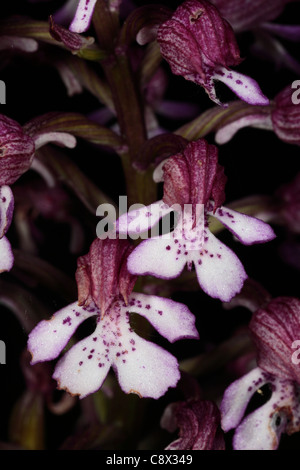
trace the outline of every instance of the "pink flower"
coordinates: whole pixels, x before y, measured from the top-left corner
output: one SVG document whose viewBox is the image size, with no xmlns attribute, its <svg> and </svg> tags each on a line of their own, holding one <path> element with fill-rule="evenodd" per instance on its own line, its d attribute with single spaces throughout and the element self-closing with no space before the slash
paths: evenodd
<svg viewBox="0 0 300 470">
<path fill-rule="evenodd" d="M 295 350 L 300 344 L 300 303 L 299 299 L 288 297 L 280 297 L 272 300 L 255 312 L 250 323 L 250 329 L 257 351 L 257 360 L 258 366 L 247 374 L 232 383 L 226 390 L 221 404 L 222 420 L 222 427 L 225 432 L 236 427 L 233 441 L 234 448 L 240 450 L 261 450 L 276 449 L 279 444 L 281 434 L 285 432 L 291 434 L 300 431 L 300 394 L 299 351 Z M 250 400 L 255 393 L 268 384 L 271 395 L 270 400 L 244 418 L 244 414 Z"/>
<path fill-rule="evenodd" d="M 126 260 L 131 248 L 126 240 L 98 240 L 93 241 L 89 254 L 79 259 L 77 274 L 79 300 L 56 312 L 50 320 L 40 322 L 29 335 L 28 348 L 32 355 L 32 364 L 43 361 L 48 361 L 58 357 L 79 325 L 88 318 L 93 316 L 97 319 L 96 327 L 93 333 L 76 344 L 61 358 L 56 366 L 53 377 L 58 383 L 60 389 L 64 389 L 73 394 L 83 397 L 98 390 L 102 385 L 111 367 L 116 373 L 122 390 L 126 393 L 135 393 L 142 397 L 160 398 L 170 387 L 175 387 L 180 377 L 179 368 L 176 358 L 159 346 L 147 341 L 136 334 L 130 324 L 130 313 L 134 312 L 146 318 L 159 333 L 171 342 L 184 338 L 198 338 L 194 317 L 185 305 L 160 297 L 132 292 L 134 279 L 126 269 Z"/>
<path fill-rule="evenodd" d="M 210 3 L 204 0 L 187 0 L 177 9 L 171 18 L 163 23 L 158 29 L 157 38 L 163 56 L 170 64 L 172 72 L 177 75 L 182 75 L 185 79 L 190 80 L 202 86 L 214 102 L 221 104 L 216 96 L 214 80 L 222 81 L 241 99 L 249 103 L 257 105 L 266 105 L 269 101 L 262 93 L 257 83 L 252 79 L 230 69 L 230 67 L 238 65 L 241 61 L 239 50 L 232 28 L 228 22 L 220 16 L 218 9 Z"/>
<path fill-rule="evenodd" d="M 164 199 L 143 208 L 131 211 L 121 216 L 116 223 L 116 230 L 121 233 L 140 234 L 153 227 L 164 217 L 173 212 L 177 215 L 177 223 L 173 231 L 142 241 L 128 257 L 128 269 L 132 274 L 151 275 L 165 279 L 170 279 L 179 276 L 187 263 L 189 270 L 194 265 L 199 284 L 208 295 L 226 302 L 240 291 L 247 276 L 239 258 L 209 231 L 209 216 L 217 217 L 245 246 L 264 242 L 274 239 L 275 235 L 271 227 L 259 219 L 242 214 L 221 205 L 225 197 L 224 189 L 226 180 L 223 169 L 218 163 L 218 155 L 216 146 L 207 143 L 203 138 L 187 145 L 183 152 L 171 157 L 160 165 L 154 173 L 156 181 L 164 180 Z"/>
</svg>

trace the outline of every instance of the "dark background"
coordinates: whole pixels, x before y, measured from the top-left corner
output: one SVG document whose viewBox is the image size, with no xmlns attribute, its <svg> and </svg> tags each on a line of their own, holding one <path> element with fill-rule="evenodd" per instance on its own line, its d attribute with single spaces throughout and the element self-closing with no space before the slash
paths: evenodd
<svg viewBox="0 0 300 470">
<path fill-rule="evenodd" d="M 226 202 L 256 194 L 272 195 L 283 184 L 291 181 L 299 170 L 299 147 L 285 144 L 271 132 L 248 128 L 238 132 L 232 141 L 219 149 L 220 163 L 224 166 L 228 181 L 226 189 Z M 49 47 L 41 46 L 39 52 L 28 55 L 1 53 L 0 79 L 5 81 L 7 88 L 7 104 L 2 106 L 1 112 L 23 124 L 34 117 L 52 111 L 75 111 L 85 114 L 96 110 L 100 104 L 87 91 L 73 97 L 67 97 L 66 90 L 57 72 L 47 61 Z M 299 270 L 287 263 L 280 253 L 282 243 L 289 235 L 283 227 L 275 227 L 277 239 L 268 244 L 249 247 L 239 246 L 230 235 L 222 233 L 221 237 L 240 257 L 249 276 L 261 283 L 274 296 L 299 296 Z M 196 315 L 201 338 L 200 343 L 166 346 L 181 359 L 201 352 L 211 345 L 219 344 L 240 326 L 247 325 L 251 315 L 246 309 L 240 308 L 225 312 L 220 302 L 209 298 L 200 291 L 191 293 L 174 293 L 174 299 L 185 302 Z M 8 440 L 8 419 L 13 405 L 22 392 L 24 383 L 19 364 L 20 353 L 26 346 L 26 335 L 18 321 L 9 310 L 1 307 L 0 314 L 0 339 L 5 341 L 7 348 L 7 365 L 0 365 L 1 397 L 0 440 Z M 76 149 L 66 152 L 99 187 L 117 201 L 118 196 L 125 193 L 121 167 L 117 156 L 99 149 L 79 140 Z M 267 96 L 272 98 L 287 85 L 300 78 L 296 73 L 286 69 L 278 69 L 271 63 L 252 56 L 249 51 L 254 38 L 250 32 L 237 36 L 242 56 L 246 58 L 239 68 L 240 72 L 247 74 L 256 79 Z M 68 237 L 67 230 L 39 218 L 39 227 L 45 229 L 47 234 L 45 244 L 41 248 L 40 256 L 72 277 L 76 268 L 76 257 L 67 253 Z M 194 102 L 203 110 L 212 106 L 204 90 L 180 77 L 170 77 L 166 98 Z M 7 10 L 2 16 L 14 14 L 26 15 L 36 19 L 45 20 L 62 4 L 59 0 L 37 3 L 24 2 L 5 1 Z M 50 448 L 56 448 L 62 443 L 77 417 L 76 411 L 66 419 L 63 426 L 50 435 L 48 444 Z M 299 19 L 299 4 L 290 4 L 275 22 L 293 24 Z M 64 305 L 64 299 L 52 298 L 49 293 L 38 290 L 37 294 L 41 297 L 53 312 Z M 156 410 L 153 415 L 153 423 L 157 423 L 162 410 L 172 395 L 167 395 L 156 408 L 150 404 L 150 410 Z M 184 123 L 180 119 L 170 121 L 160 118 L 161 126 L 173 131 Z M 299 45 L 282 40 L 290 54 L 299 59 Z M 284 448 L 298 447 L 299 435 L 282 440 Z M 226 88 L 220 87 L 219 93 L 222 101 L 234 98 Z M 94 237 L 93 229 L 87 227 L 85 253 Z M 78 208 L 83 218 L 87 217 L 83 206 L 79 204 Z M 12 226 L 9 239 L 14 242 L 14 231 Z M 12 274 L 4 274 L 6 280 L 14 279 Z M 136 5 L 145 5 L 144 1 L 136 1 Z M 171 2 L 173 8 L 182 2 Z M 299 242 L 299 236 L 293 235 L 293 240 Z M 213 134 L 207 138 L 213 144 Z M 169 73 L 169 67 L 164 63 L 165 70 Z M 94 222 L 96 228 L 97 218 L 91 217 Z M 49 429 L 53 418 L 49 418 Z M 168 4 L 163 1 L 152 3 Z M 29 182 L 31 177 L 25 175 Z"/>
</svg>

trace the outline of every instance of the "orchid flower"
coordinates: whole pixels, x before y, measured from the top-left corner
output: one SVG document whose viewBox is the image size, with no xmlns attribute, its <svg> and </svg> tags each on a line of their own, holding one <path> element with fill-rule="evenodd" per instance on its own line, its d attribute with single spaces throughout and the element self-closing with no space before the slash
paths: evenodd
<svg viewBox="0 0 300 470">
<path fill-rule="evenodd" d="M 271 227 L 259 219 L 242 214 L 221 205 L 225 197 L 224 190 L 226 179 L 222 168 L 218 163 L 218 152 L 216 147 L 207 143 L 203 138 L 187 145 L 183 153 L 170 157 L 157 168 L 154 174 L 156 181 L 164 180 L 164 194 L 163 199 L 143 208 L 131 211 L 120 216 L 116 223 L 116 230 L 120 233 L 139 234 L 156 225 L 159 220 L 175 210 L 179 214 L 177 224 L 173 232 L 143 240 L 128 257 L 128 268 L 131 273 L 143 275 L 149 274 L 165 279 L 178 277 L 187 263 L 189 271 L 194 263 L 199 284 L 208 295 L 226 302 L 240 291 L 247 276 L 243 267 L 237 256 L 209 231 L 209 216 L 215 217 L 233 233 L 239 241 L 246 245 L 265 242 L 273 239 L 275 235 Z"/>
<path fill-rule="evenodd" d="M 130 313 L 134 312 L 145 317 L 160 334 L 172 342 L 185 338 L 198 338 L 198 333 L 194 326 L 195 318 L 185 305 L 160 297 L 131 292 L 136 278 L 129 273 L 126 267 L 127 256 L 133 249 L 126 240 L 96 240 L 92 243 L 89 254 L 79 258 L 76 276 L 79 294 L 79 300 L 56 312 L 50 320 L 40 322 L 29 335 L 28 348 L 32 355 L 32 364 L 43 361 L 48 361 L 57 357 L 66 345 L 78 326 L 86 319 L 93 316 L 97 318 L 97 324 L 94 332 L 71 348 L 59 361 L 52 377 L 57 380 L 59 387 L 82 398 L 98 390 L 102 385 L 111 367 L 115 370 L 122 390 L 126 393 L 134 393 L 142 397 L 160 398 L 170 387 L 175 387 L 180 377 L 178 363 L 175 357 L 160 347 L 138 336 L 130 325 Z"/>
<path fill-rule="evenodd" d="M 295 346 L 299 345 L 298 341 L 300 330 L 300 303 L 299 299 L 287 297 L 281 297 L 272 300 L 265 306 L 255 312 L 250 323 L 250 328 L 257 350 L 257 360 L 258 366 L 242 377 L 232 383 L 226 390 L 221 405 L 222 421 L 222 427 L 225 432 L 236 427 L 233 442 L 234 448 L 244 450 L 269 450 L 278 448 L 281 434 L 285 432 L 291 434 L 300 431 L 300 394 L 299 351 L 295 351 Z M 251 413 L 243 419 L 247 406 L 254 393 L 268 384 L 272 393 L 270 399 L 262 406 Z"/>
<path fill-rule="evenodd" d="M 270 101 L 263 94 L 256 81 L 238 72 L 231 70 L 229 67 L 238 65 L 241 61 L 239 49 L 231 26 L 220 14 L 217 8 L 209 2 L 202 0 L 188 0 L 180 5 L 170 19 L 161 24 L 157 33 L 157 40 L 160 46 L 162 56 L 166 59 L 175 75 L 182 75 L 186 80 L 190 80 L 202 86 L 208 94 L 211 100 L 218 104 L 221 104 L 216 95 L 214 81 L 221 81 L 226 85 L 241 99 L 253 105 L 266 105 Z"/>
</svg>

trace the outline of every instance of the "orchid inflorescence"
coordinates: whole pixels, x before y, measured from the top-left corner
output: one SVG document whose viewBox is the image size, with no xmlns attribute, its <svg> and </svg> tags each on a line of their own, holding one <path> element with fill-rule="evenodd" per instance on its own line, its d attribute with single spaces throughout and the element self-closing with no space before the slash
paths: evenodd
<svg viewBox="0 0 300 470">
<path fill-rule="evenodd" d="M 137 448 L 177 450 L 278 449 L 282 433 L 293 434 L 300 430 L 300 362 L 296 349 L 300 344 L 300 302 L 294 289 L 270 294 L 263 284 L 263 274 L 275 255 L 297 276 L 299 267 L 300 176 L 275 186 L 268 194 L 256 194 L 256 181 L 271 179 L 276 158 L 269 155 L 268 145 L 270 134 L 285 153 L 280 155 L 279 172 L 289 167 L 289 154 L 300 146 L 300 100 L 294 99 L 300 63 L 273 36 L 299 42 L 300 26 L 274 23 L 286 8 L 299 8 L 299 1 L 184 0 L 175 8 L 164 2 L 137 7 L 128 0 L 69 0 L 56 12 L 45 3 L 49 22 L 17 16 L 0 21 L 0 51 L 8 56 L 4 68 L 8 70 L 15 57 L 55 69 L 66 88 L 65 97 L 67 105 L 77 96 L 93 95 L 92 105 L 87 112 L 45 109 L 42 115 L 30 115 L 23 126 L 7 113 L 0 114 L 0 304 L 15 312 L 27 336 L 21 363 L 26 390 L 13 408 L 8 439 L 2 446 L 36 449 L 45 448 L 45 406 L 53 414 L 67 415 L 78 409 L 81 416 L 70 436 L 64 435 L 62 448 L 79 449 Z M 251 50 L 288 69 L 289 82 L 275 90 L 260 84 L 255 68 L 248 76 L 247 63 L 252 61 Z M 115 190 L 118 197 L 123 186 L 131 208 L 118 214 L 99 235 L 95 215 L 103 217 L 109 206 L 116 215 Z M 236 148 L 223 145 L 240 138 L 237 158 L 245 162 L 245 171 L 240 163 L 232 173 L 227 160 L 235 157 Z M 239 40 L 246 31 L 253 35 L 253 48 L 241 57 Z M 160 441 L 150 425 L 153 406 L 160 411 L 161 421 L 153 425 L 167 436 Z M 251 132 L 259 132 L 255 153 L 248 164 L 247 144 Z M 88 154 L 82 159 L 84 150 L 101 158 L 100 172 L 94 171 Z M 183 85 L 195 91 L 198 103 L 186 102 Z M 239 307 L 242 316 L 232 328 L 229 309 Z M 175 79 L 179 85 L 174 100 L 168 98 L 169 84 Z M 236 177 L 243 195 L 230 202 Z M 247 165 L 252 167 L 250 186 L 252 193 L 247 192 Z M 282 274 L 275 261 L 271 268 L 278 279 Z M 35 0 L 27 9 L 39 7 L 39 0 Z M 54 398 L 55 388 L 61 391 L 58 402 Z"/>
</svg>

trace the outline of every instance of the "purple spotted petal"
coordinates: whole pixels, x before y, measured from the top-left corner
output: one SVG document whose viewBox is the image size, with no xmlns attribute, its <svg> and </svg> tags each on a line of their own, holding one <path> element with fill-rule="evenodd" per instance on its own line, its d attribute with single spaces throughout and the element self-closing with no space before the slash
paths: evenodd
<svg viewBox="0 0 300 470">
<path fill-rule="evenodd" d="M 244 282 L 247 277 L 243 266 L 237 256 L 225 245 L 221 242 L 212 234 L 206 230 L 204 237 L 205 242 L 203 248 L 200 252 L 193 252 L 192 259 L 194 263 L 199 284 L 204 291 L 213 298 L 218 298 L 224 302 L 230 301 L 242 288 Z"/>
<path fill-rule="evenodd" d="M 166 239 L 160 238 L 145 240 L 139 244 L 136 249 L 132 252 L 128 258 L 128 262 L 127 266 L 129 271 L 133 274 L 138 274 L 143 275 L 147 274 L 156 276 L 164 279 L 168 279 L 176 277 L 182 272 L 187 260 L 181 255 L 182 253 L 175 242 L 174 238 Z M 177 254 L 179 250 L 181 253 Z"/>
<path fill-rule="evenodd" d="M 90 24 L 92 17 L 95 5 L 97 0 L 79 0 L 79 3 L 76 12 L 69 29 L 74 32 L 81 33 L 87 30 Z"/>
<path fill-rule="evenodd" d="M 12 267 L 13 265 L 14 259 L 10 243 L 9 242 L 5 236 L 4 237 L 0 239 L 0 273 L 5 271 L 9 271 Z"/>
<path fill-rule="evenodd" d="M 135 234 L 142 233 L 154 226 L 158 223 L 160 219 L 171 212 L 172 212 L 172 208 L 170 207 L 162 201 L 158 201 L 148 206 L 143 206 L 135 210 L 131 210 L 131 211 L 120 216 L 116 223 L 116 231 L 120 233 L 130 233 Z"/>
<path fill-rule="evenodd" d="M 257 218 L 246 215 L 222 206 L 217 209 L 215 213 L 208 212 L 222 222 L 238 239 L 242 243 L 246 245 L 251 245 L 255 243 L 261 243 L 273 240 L 276 236 L 272 228 L 268 224 Z"/>
<path fill-rule="evenodd" d="M 256 390 L 268 382 L 269 374 L 264 373 L 260 368 L 255 368 L 247 374 L 232 383 L 226 390 L 220 407 L 221 413 L 221 421 L 222 429 L 226 432 L 238 426 L 242 419 L 246 410 L 248 404 L 252 396 Z"/>
<path fill-rule="evenodd" d="M 45 145 L 51 142 L 52 144 L 52 142 L 60 146 L 64 146 L 68 148 L 74 148 L 76 145 L 76 138 L 72 135 L 68 133 L 60 132 L 44 132 L 46 133 L 41 133 L 34 136 L 35 146 L 36 150 Z"/>
<path fill-rule="evenodd" d="M 0 239 L 6 233 L 11 223 L 12 219 L 13 212 L 14 206 L 14 199 L 13 194 L 9 186 L 2 186 L 0 189 Z"/>
<path fill-rule="evenodd" d="M 245 127 L 251 127 L 262 128 L 268 130 L 272 130 L 273 128 L 272 123 L 271 116 L 259 114 L 254 114 L 252 115 L 245 116 L 220 128 L 215 135 L 215 140 L 217 144 L 221 145 L 226 143 L 230 141 L 239 130 Z"/>
<path fill-rule="evenodd" d="M 242 100 L 252 105 L 269 105 L 269 100 L 262 92 L 257 82 L 253 79 L 238 72 L 231 70 L 229 70 L 224 67 L 218 67 L 216 71 L 214 72 L 213 79 L 221 81 L 226 85 Z"/>
<path fill-rule="evenodd" d="M 74 395 L 79 395 L 82 399 L 89 394 L 93 393 L 99 389 L 104 381 L 111 366 L 111 361 L 108 357 L 103 344 L 102 338 L 98 331 L 98 327 L 93 334 L 78 343 L 69 350 L 59 361 L 54 371 L 53 378 L 58 382 L 59 388 L 65 390 Z"/>
<path fill-rule="evenodd" d="M 292 434 L 299 431 L 300 426 L 299 387 L 295 382 L 282 380 L 274 376 L 269 376 L 269 382 L 272 392 L 272 396 L 266 403 L 255 411 L 247 416 L 237 428 L 233 440 L 233 447 L 237 450 L 273 450 L 277 449 L 282 432 Z"/>
<path fill-rule="evenodd" d="M 172 300 L 152 295 L 147 295 L 136 293 L 132 293 L 129 299 L 129 303 L 130 311 L 135 312 L 145 317 L 161 335 L 168 339 L 171 343 L 184 338 L 191 338 L 198 339 L 199 337 L 198 333 L 195 327 L 195 317 L 185 305 Z"/>
<path fill-rule="evenodd" d="M 141 338 L 132 333 L 132 340 L 135 341 L 136 354 L 128 354 L 125 359 L 121 360 L 115 362 L 114 367 L 116 371 L 121 388 L 126 393 L 135 393 L 142 397 L 150 397 L 156 399 L 165 394 L 169 387 L 175 387 L 180 377 L 179 367 L 176 358 L 160 347 Z"/>
<path fill-rule="evenodd" d="M 70 349 L 67 353 L 58 363 L 53 376 L 59 383 L 59 387 L 73 394 L 77 394 L 82 398 L 100 388 L 111 365 L 115 370 L 121 387 L 125 393 L 135 393 L 142 397 L 158 398 L 166 392 L 169 387 L 175 387 L 180 377 L 178 364 L 176 358 L 161 348 L 137 336 L 132 329 L 129 322 L 130 318 L 130 312 L 124 302 L 116 301 L 106 315 L 99 322 L 96 329 L 92 334 Z"/>
<path fill-rule="evenodd" d="M 32 355 L 32 364 L 43 361 L 47 361 L 56 358 L 67 344 L 69 340 L 77 328 L 85 319 L 100 312 L 92 306 L 87 308 L 78 306 L 77 302 L 75 302 L 60 310 L 49 320 L 45 320 L 40 322 L 29 335 L 28 348 Z"/>
</svg>

